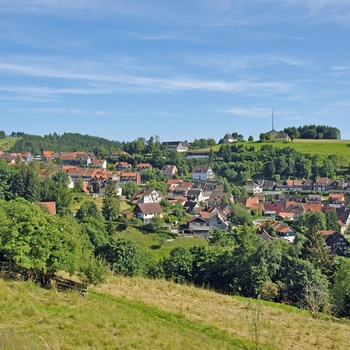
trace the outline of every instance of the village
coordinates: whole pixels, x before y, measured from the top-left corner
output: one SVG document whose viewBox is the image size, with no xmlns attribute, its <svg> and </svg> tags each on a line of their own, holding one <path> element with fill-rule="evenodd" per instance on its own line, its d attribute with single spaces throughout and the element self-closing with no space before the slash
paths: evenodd
<svg viewBox="0 0 350 350">
<path fill-rule="evenodd" d="M 195 165 L 191 170 L 190 176 L 180 176 L 175 164 L 165 164 L 158 170 L 166 184 L 166 193 L 149 186 L 149 181 L 142 181 L 143 175 L 155 169 L 150 163 L 140 162 L 133 166 L 127 160 L 129 155 L 126 151 L 112 153 L 105 159 L 98 159 L 93 153 L 79 152 L 56 152 L 45 150 L 42 154 L 33 156 L 30 152 L 14 153 L 0 152 L 0 158 L 12 166 L 19 162 L 28 163 L 35 161 L 44 164 L 55 163 L 59 171 L 68 175 L 69 181 L 68 188 L 73 189 L 76 183 L 81 181 L 82 191 L 94 198 L 104 197 L 106 189 L 112 181 L 121 201 L 129 204 L 129 209 L 121 211 L 120 216 L 128 220 L 135 218 L 141 220 L 144 225 L 150 224 L 154 217 L 166 218 L 169 213 L 165 211 L 161 204 L 165 202 L 180 205 L 187 220 L 185 224 L 174 221 L 163 225 L 171 231 L 186 235 L 209 238 L 214 229 L 226 231 L 232 230 L 236 225 L 232 220 L 232 204 L 240 204 L 252 218 L 258 233 L 266 240 L 280 239 L 292 243 L 297 235 L 291 224 L 304 214 L 313 211 L 323 213 L 335 211 L 338 222 L 338 230 L 325 230 L 321 233 L 332 254 L 345 256 L 350 244 L 347 240 L 347 232 L 350 222 L 349 199 L 346 195 L 350 189 L 350 183 L 341 179 L 330 179 L 326 177 L 317 177 L 314 181 L 309 179 L 288 179 L 284 181 L 260 180 L 248 179 L 243 188 L 247 195 L 234 197 L 217 179 L 216 175 L 210 166 L 204 163 L 210 158 L 210 151 L 190 151 L 188 142 L 177 141 L 164 143 L 169 151 L 178 153 L 188 158 L 200 159 L 203 165 Z M 128 198 L 124 195 L 122 186 L 131 182 L 136 186 L 133 195 Z M 236 142 L 232 134 L 226 134 L 222 141 L 224 145 Z M 44 166 L 39 175 L 43 179 L 48 175 Z M 278 136 L 283 141 L 288 135 L 275 133 L 274 137 Z M 54 208 L 54 203 L 46 204 Z M 271 236 L 271 227 L 275 233 Z"/>
</svg>

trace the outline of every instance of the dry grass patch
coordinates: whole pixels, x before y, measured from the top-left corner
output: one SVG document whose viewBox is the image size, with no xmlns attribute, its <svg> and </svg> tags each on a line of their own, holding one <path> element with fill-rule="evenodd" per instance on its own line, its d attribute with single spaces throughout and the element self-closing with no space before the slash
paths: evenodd
<svg viewBox="0 0 350 350">
<path fill-rule="evenodd" d="M 54 290 L 45 290 L 29 282 L 6 282 L 0 279 L 0 350 L 17 349 L 49 349 L 53 350 L 88 349 L 100 350 L 111 349 L 141 349 L 163 350 L 201 349 L 205 350 L 220 349 L 249 349 L 251 344 L 231 337 L 226 333 L 213 328 L 206 327 L 201 323 L 192 322 L 183 317 L 162 311 L 157 308 L 133 301 L 93 291 L 85 298 L 76 293 L 59 293 Z"/>
<path fill-rule="evenodd" d="M 252 330 L 249 321 L 251 317 L 251 312 L 248 301 L 219 294 L 210 291 L 189 286 L 183 286 L 161 280 L 152 280 L 141 278 L 114 277 L 110 278 L 109 283 L 99 287 L 99 290 L 112 295 L 135 301 L 140 301 L 145 304 L 155 306 L 165 311 L 179 314 L 192 321 L 201 322 L 211 327 L 215 327 L 239 338 L 251 339 Z M 350 329 L 350 324 L 328 320 L 314 320 L 307 312 L 293 312 L 282 309 L 262 306 L 262 325 L 260 337 L 262 343 L 279 349 L 350 349 L 350 340 L 348 336 Z"/>
</svg>

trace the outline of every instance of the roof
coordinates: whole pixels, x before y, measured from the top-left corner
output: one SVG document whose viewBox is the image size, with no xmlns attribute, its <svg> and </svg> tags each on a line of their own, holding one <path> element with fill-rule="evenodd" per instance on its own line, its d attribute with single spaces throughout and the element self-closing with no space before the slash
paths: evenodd
<svg viewBox="0 0 350 350">
<path fill-rule="evenodd" d="M 50 213 L 50 214 L 55 215 L 56 215 L 56 202 L 41 202 L 41 204 L 45 205 L 48 209 Z"/>
<path fill-rule="evenodd" d="M 302 203 L 302 205 L 304 208 L 306 212 L 313 211 L 317 211 L 321 212 L 323 207 L 324 206 L 320 203 Z"/>
<path fill-rule="evenodd" d="M 101 160 L 95 159 L 93 160 L 92 161 L 93 166 L 94 165 L 98 165 L 103 164 L 107 161 L 105 160 Z"/>
<path fill-rule="evenodd" d="M 210 167 L 211 166 L 206 166 L 202 165 L 202 166 L 200 165 L 198 165 L 194 167 L 193 172 L 194 173 L 207 173 L 209 171 Z"/>
<path fill-rule="evenodd" d="M 145 214 L 160 214 L 164 213 L 162 208 L 160 207 L 159 203 L 140 203 L 136 205 L 135 212 L 137 212 Z"/>
<path fill-rule="evenodd" d="M 235 139 L 231 134 L 227 133 L 224 137 L 224 138 L 232 140 L 236 140 Z"/>
<path fill-rule="evenodd" d="M 42 152 L 44 156 L 44 157 L 48 159 L 50 158 L 54 158 L 54 151 L 44 151 Z"/>
<path fill-rule="evenodd" d="M 344 194 L 340 193 L 332 193 L 328 195 L 330 196 L 329 197 L 328 200 L 331 201 L 339 201 L 343 202 L 345 201 Z"/>
<path fill-rule="evenodd" d="M 280 203 L 264 203 L 264 210 L 270 212 L 276 212 L 274 213 L 278 214 L 282 212 L 283 212 L 283 205 Z"/>
<path fill-rule="evenodd" d="M 328 184 L 330 180 L 326 177 L 319 177 L 317 178 L 316 178 L 315 182 L 318 184 Z"/>
</svg>

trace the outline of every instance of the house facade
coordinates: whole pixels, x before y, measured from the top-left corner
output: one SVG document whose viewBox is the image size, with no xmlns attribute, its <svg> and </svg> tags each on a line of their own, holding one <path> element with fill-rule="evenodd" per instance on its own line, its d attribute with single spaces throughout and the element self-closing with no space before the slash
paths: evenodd
<svg viewBox="0 0 350 350">
<path fill-rule="evenodd" d="M 215 175 L 215 174 L 211 168 L 210 166 L 195 166 L 193 170 L 192 177 L 193 180 L 197 180 L 201 181 L 202 180 L 207 181 L 205 180 L 210 180 L 214 179 Z"/>
<path fill-rule="evenodd" d="M 144 224 L 148 224 L 150 223 L 152 218 L 157 215 L 161 217 L 162 217 L 163 213 L 164 213 L 162 209 L 159 204 L 160 203 L 138 203 L 134 211 L 135 217 L 136 218 L 138 218 L 142 220 Z"/>
<path fill-rule="evenodd" d="M 227 133 L 223 138 L 222 140 L 223 144 L 226 144 L 233 143 L 237 141 L 231 134 Z"/>
<path fill-rule="evenodd" d="M 189 146 L 188 142 L 184 141 L 171 141 L 169 142 L 164 142 L 163 145 L 165 145 L 169 151 L 183 152 L 187 152 L 189 150 Z"/>
<path fill-rule="evenodd" d="M 176 166 L 177 165 L 164 165 L 161 170 L 163 175 L 166 179 L 171 179 L 176 173 L 177 175 L 178 170 Z"/>
</svg>

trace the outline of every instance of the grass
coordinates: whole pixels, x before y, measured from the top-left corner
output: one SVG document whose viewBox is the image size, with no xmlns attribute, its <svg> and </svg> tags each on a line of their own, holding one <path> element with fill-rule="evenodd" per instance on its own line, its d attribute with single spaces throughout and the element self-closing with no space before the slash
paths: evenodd
<svg viewBox="0 0 350 350">
<path fill-rule="evenodd" d="M 100 209 L 102 208 L 102 204 L 103 198 L 101 197 L 92 197 L 91 195 L 84 193 L 74 193 L 73 196 L 73 201 L 70 207 L 70 209 L 73 213 L 77 211 L 85 201 L 94 201 Z M 130 208 L 129 204 L 125 202 L 120 202 L 121 211 L 123 211 Z"/>
<path fill-rule="evenodd" d="M 128 230 L 124 230 L 116 233 L 117 237 L 122 237 L 136 242 L 139 247 L 145 251 L 150 253 L 152 257 L 158 260 L 161 258 L 169 256 L 171 250 L 176 247 L 183 247 L 202 246 L 207 245 L 207 241 L 201 238 L 187 237 L 179 236 L 176 238 L 166 241 L 164 233 L 160 235 L 156 234 L 143 233 L 138 229 L 133 227 L 129 227 Z"/>
<path fill-rule="evenodd" d="M 7 138 L 0 139 L 0 150 L 4 151 L 5 152 L 11 150 L 14 145 L 17 141 L 19 139 L 17 139 L 10 137 L 5 137 Z"/>
<path fill-rule="evenodd" d="M 258 301 L 250 302 L 245 298 L 222 295 L 210 291 L 189 286 L 178 285 L 160 280 L 151 280 L 139 278 L 111 277 L 108 284 L 99 287 L 99 290 L 112 295 L 158 307 L 162 311 L 178 314 L 191 321 L 204 323 L 208 327 L 212 327 L 225 332 L 234 337 L 240 339 L 252 340 L 251 335 L 250 321 L 252 310 L 252 304 Z M 261 344 L 276 349 L 296 350 L 313 349 L 350 349 L 350 341 L 348 334 L 350 327 L 349 321 L 334 321 L 330 318 L 325 320 L 319 319 L 312 319 L 307 311 L 285 305 L 263 302 L 261 310 Z"/>
<path fill-rule="evenodd" d="M 74 293 L 58 293 L 53 290 L 44 290 L 29 282 L 6 282 L 0 281 L 0 349 L 50 349 L 54 350 L 83 349 L 205 349 L 250 349 L 252 344 L 249 340 L 239 338 L 215 327 L 211 327 L 200 321 L 193 321 L 178 313 L 165 311 L 137 300 L 132 300 L 95 290 L 90 291 L 87 297 L 83 298 Z"/>
<path fill-rule="evenodd" d="M 247 146 L 253 146 L 255 150 L 259 150 L 264 145 L 269 144 L 277 148 L 281 148 L 290 147 L 301 153 L 314 155 L 316 153 L 322 156 L 327 157 L 328 155 L 335 154 L 345 159 L 346 163 L 350 163 L 350 140 L 314 140 L 296 139 L 291 142 L 256 142 L 258 141 L 250 142 L 244 142 L 243 144 Z M 217 145 L 211 148 L 217 153 L 222 145 Z"/>
<path fill-rule="evenodd" d="M 53 350 L 84 349 L 209 349 L 281 349 L 286 350 L 331 349 L 345 350 L 350 348 L 350 340 L 348 336 L 350 329 L 350 321 L 313 319 L 308 312 L 288 306 L 248 300 L 244 298 L 218 294 L 207 290 L 160 280 L 155 280 L 137 277 L 110 276 L 107 284 L 89 289 L 89 294 L 84 298 L 75 293 L 59 293 L 54 290 L 44 290 L 30 282 L 7 282 L 0 278 L 0 349 L 49 349 Z M 259 332 L 258 342 L 252 342 L 252 318 L 256 309 L 255 305 L 259 305 Z"/>
</svg>

